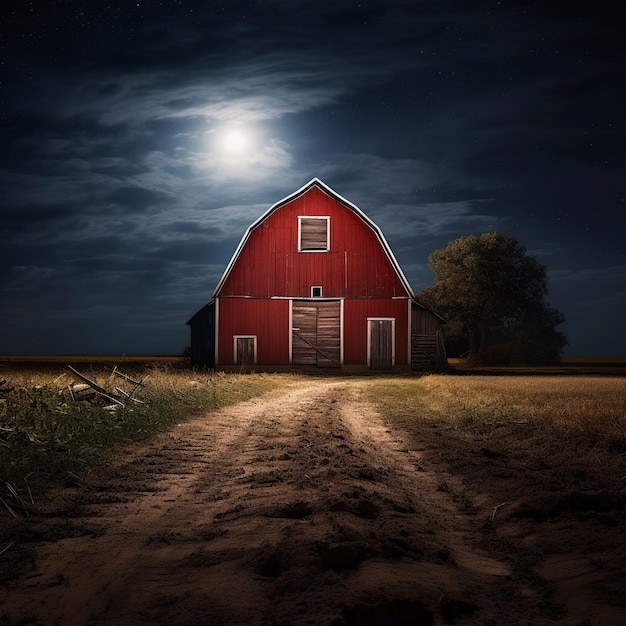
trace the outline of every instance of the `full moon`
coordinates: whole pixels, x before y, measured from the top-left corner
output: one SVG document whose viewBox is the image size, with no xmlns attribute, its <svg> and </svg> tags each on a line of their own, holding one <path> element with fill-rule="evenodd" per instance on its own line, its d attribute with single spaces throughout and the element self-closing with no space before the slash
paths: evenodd
<svg viewBox="0 0 626 626">
<path fill-rule="evenodd" d="M 215 163 L 225 167 L 240 167 L 243 163 L 254 159 L 262 144 L 260 133 L 258 128 L 251 124 L 233 122 L 223 124 L 206 132 L 206 149 L 212 156 Z"/>
<path fill-rule="evenodd" d="M 225 157 L 241 157 L 254 150 L 254 134 L 251 128 L 243 125 L 229 125 L 218 129 L 215 138 L 219 152 Z"/>
<path fill-rule="evenodd" d="M 228 152 L 232 154 L 240 154 L 246 151 L 249 143 L 245 134 L 239 130 L 231 130 L 224 134 L 222 142 L 223 148 Z"/>
</svg>

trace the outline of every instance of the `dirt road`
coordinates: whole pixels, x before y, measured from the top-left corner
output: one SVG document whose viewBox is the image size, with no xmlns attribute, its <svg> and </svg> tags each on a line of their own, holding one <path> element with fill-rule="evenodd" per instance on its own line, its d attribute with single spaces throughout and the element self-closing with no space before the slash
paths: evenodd
<svg viewBox="0 0 626 626">
<path fill-rule="evenodd" d="M 456 480 L 421 456 L 403 432 L 389 430 L 371 404 L 364 401 L 363 380 L 313 379 L 180 425 L 142 447 L 134 448 L 79 488 L 71 489 L 44 520 L 32 521 L 32 533 L 42 532 L 33 569 L 0 591 L 0 624 L 63 625 L 112 625 L 313 624 L 317 625 L 490 624 L 551 624 L 560 618 L 546 597 L 544 583 L 488 537 L 483 522 L 450 486 Z"/>
</svg>

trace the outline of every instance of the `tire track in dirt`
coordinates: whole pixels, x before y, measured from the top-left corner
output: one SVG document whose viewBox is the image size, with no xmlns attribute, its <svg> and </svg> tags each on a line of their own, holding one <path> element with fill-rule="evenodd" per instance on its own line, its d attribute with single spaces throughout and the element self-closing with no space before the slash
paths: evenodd
<svg viewBox="0 0 626 626">
<path fill-rule="evenodd" d="M 93 532 L 40 545 L 34 570 L 0 593 L 6 623 L 81 625 L 170 624 L 372 624 L 521 623 L 538 601 L 528 580 L 521 593 L 504 558 L 481 550 L 476 522 L 444 488 L 445 478 L 426 469 L 418 453 L 408 449 L 401 433 L 388 431 L 372 406 L 363 400 L 363 381 L 315 378 L 185 423 L 145 445 L 131 450 L 112 467 L 99 473 L 74 504 L 50 513 L 49 524 L 58 523 L 62 517 L 91 528 Z"/>
</svg>

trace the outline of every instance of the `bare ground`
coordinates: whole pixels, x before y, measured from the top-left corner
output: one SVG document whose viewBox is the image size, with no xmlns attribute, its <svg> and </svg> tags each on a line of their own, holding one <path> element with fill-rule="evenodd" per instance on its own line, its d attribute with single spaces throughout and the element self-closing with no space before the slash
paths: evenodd
<svg viewBox="0 0 626 626">
<path fill-rule="evenodd" d="M 316 378 L 183 424 L 142 446 L 129 449 L 114 463 L 52 498 L 33 518 L 0 521 L 20 525 L 17 542 L 0 558 L 33 558 L 21 576 L 6 580 L 0 590 L 0 625 L 129 625 L 296 624 L 335 625 L 520 624 L 617 625 L 626 623 L 626 540 L 623 498 L 599 491 L 596 498 L 569 490 L 564 494 L 531 492 L 528 475 L 498 469 L 499 458 L 486 447 L 473 454 L 431 422 L 387 423 L 365 399 L 363 379 Z"/>
</svg>

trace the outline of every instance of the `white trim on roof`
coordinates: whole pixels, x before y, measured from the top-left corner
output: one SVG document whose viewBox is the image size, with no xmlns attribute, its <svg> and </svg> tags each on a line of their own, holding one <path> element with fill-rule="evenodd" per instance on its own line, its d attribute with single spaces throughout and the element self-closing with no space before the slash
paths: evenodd
<svg viewBox="0 0 626 626">
<path fill-rule="evenodd" d="M 380 228 L 355 205 L 337 193 L 316 176 L 296 191 L 274 204 L 247 228 L 213 293 L 213 298 L 218 297 L 220 290 L 225 282 L 248 239 L 252 231 L 277 209 L 305 193 L 315 185 L 325 193 L 343 204 L 357 215 L 372 229 L 405 289 L 409 298 L 414 298 L 414 293 L 409 282 L 404 274 Z"/>
</svg>

